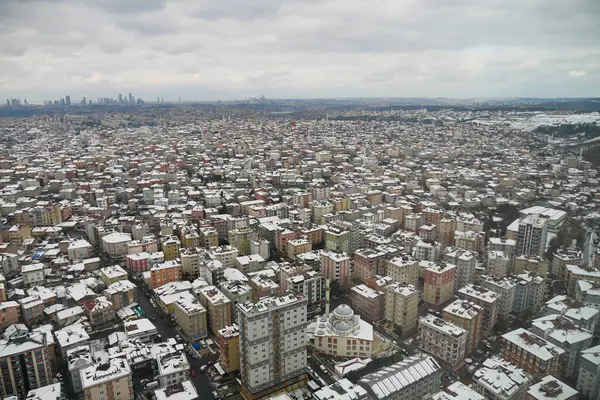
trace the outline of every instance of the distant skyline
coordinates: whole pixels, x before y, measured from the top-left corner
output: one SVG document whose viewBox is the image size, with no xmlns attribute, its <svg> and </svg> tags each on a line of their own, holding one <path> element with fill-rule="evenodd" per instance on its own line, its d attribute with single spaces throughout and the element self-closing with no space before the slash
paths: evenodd
<svg viewBox="0 0 600 400">
<path fill-rule="evenodd" d="M 490 98 L 499 97 L 600 97 L 600 48 L 597 43 L 600 33 L 600 0 L 488 0 L 227 0 L 1 0 L 0 5 L 0 99 L 19 98 L 38 103 L 70 95 L 71 99 L 107 97 L 133 92 L 146 101 L 155 101 L 158 95 L 168 101 L 229 100 L 263 96 L 270 98 L 408 97 Z"/>
</svg>

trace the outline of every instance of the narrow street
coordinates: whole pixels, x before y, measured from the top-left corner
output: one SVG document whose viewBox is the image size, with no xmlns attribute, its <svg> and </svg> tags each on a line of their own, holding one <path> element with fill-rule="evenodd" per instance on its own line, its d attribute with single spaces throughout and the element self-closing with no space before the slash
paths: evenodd
<svg viewBox="0 0 600 400">
<path fill-rule="evenodd" d="M 190 379 L 194 385 L 200 398 L 204 399 L 208 399 L 212 398 L 211 393 L 214 389 L 210 382 L 207 374 L 199 371 L 201 366 L 217 359 L 216 354 L 195 359 L 188 356 L 188 359 L 190 363 L 191 369 L 195 370 L 196 376 L 192 377 L 190 374 Z M 163 339 L 174 338 L 176 334 L 175 325 L 169 321 L 165 320 L 162 316 L 157 313 L 152 306 L 147 295 L 139 287 L 138 294 L 138 303 L 143 310 L 147 319 L 156 318 L 153 322 Z"/>
</svg>

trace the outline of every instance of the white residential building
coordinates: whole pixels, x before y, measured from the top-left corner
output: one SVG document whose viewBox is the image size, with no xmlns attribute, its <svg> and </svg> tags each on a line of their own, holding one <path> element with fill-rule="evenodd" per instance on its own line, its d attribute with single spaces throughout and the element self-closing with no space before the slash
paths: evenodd
<svg viewBox="0 0 600 400">
<path fill-rule="evenodd" d="M 324 284 L 322 275 L 316 271 L 308 271 L 301 274 L 290 277 L 284 282 L 282 282 L 283 290 L 288 291 L 292 290 L 302 295 L 308 300 L 308 307 L 315 307 L 321 304 L 324 299 Z"/>
<path fill-rule="evenodd" d="M 484 361 L 481 368 L 476 371 L 473 376 L 473 388 L 477 393 L 482 394 L 487 400 L 522 400 L 525 392 L 533 380 L 532 376 L 519 367 L 497 356 L 494 356 Z"/>
<path fill-rule="evenodd" d="M 158 371 L 160 387 L 165 388 L 168 386 L 188 380 L 190 372 L 190 365 L 184 351 L 176 351 L 174 352 L 164 353 L 157 356 Z"/>
<path fill-rule="evenodd" d="M 591 400 L 600 400 L 600 345 L 595 346 L 581 351 L 581 357 L 579 370 L 576 388 L 582 395 Z"/>
<path fill-rule="evenodd" d="M 465 357 L 467 334 L 466 330 L 433 315 L 429 314 L 419 319 L 418 335 L 419 347 L 424 351 L 432 355 L 441 359 L 455 368 L 462 364 Z"/>
<path fill-rule="evenodd" d="M 456 290 L 457 290 L 467 285 L 475 282 L 475 274 L 477 263 L 477 257 L 475 253 L 455 247 L 449 247 L 444 250 L 444 261 L 457 266 L 457 271 Z"/>
</svg>

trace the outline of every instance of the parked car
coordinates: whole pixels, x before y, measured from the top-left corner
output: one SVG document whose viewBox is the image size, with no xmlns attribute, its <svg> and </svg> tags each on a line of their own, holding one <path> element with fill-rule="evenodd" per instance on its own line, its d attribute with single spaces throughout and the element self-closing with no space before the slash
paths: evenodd
<svg viewBox="0 0 600 400">
<path fill-rule="evenodd" d="M 191 376 L 194 377 L 196 376 L 196 373 L 194 369 L 192 369 L 191 372 Z"/>
<path fill-rule="evenodd" d="M 321 370 L 323 373 L 327 373 L 327 370 L 324 365 L 320 364 L 322 365 L 319 366 Z"/>
<path fill-rule="evenodd" d="M 208 367 L 208 365 L 202 365 L 199 370 L 201 371 L 199 372 L 205 372 Z"/>
<path fill-rule="evenodd" d="M 212 394 L 213 398 L 217 399 L 221 398 L 220 397 L 217 391 L 213 391 Z"/>
</svg>

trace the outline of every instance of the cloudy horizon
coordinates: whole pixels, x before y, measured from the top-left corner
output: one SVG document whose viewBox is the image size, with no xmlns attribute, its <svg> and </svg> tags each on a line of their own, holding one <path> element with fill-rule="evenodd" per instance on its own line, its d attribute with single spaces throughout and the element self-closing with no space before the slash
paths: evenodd
<svg viewBox="0 0 600 400">
<path fill-rule="evenodd" d="M 71 95 L 73 101 L 83 96 L 93 99 L 131 93 L 150 102 L 160 96 L 166 100 L 227 100 L 262 96 L 273 98 L 398 97 L 494 98 L 499 97 L 598 97 L 600 93 L 600 0 L 485 0 L 231 0 L 0 0 L 0 99 L 17 97 L 37 102 Z"/>
</svg>

